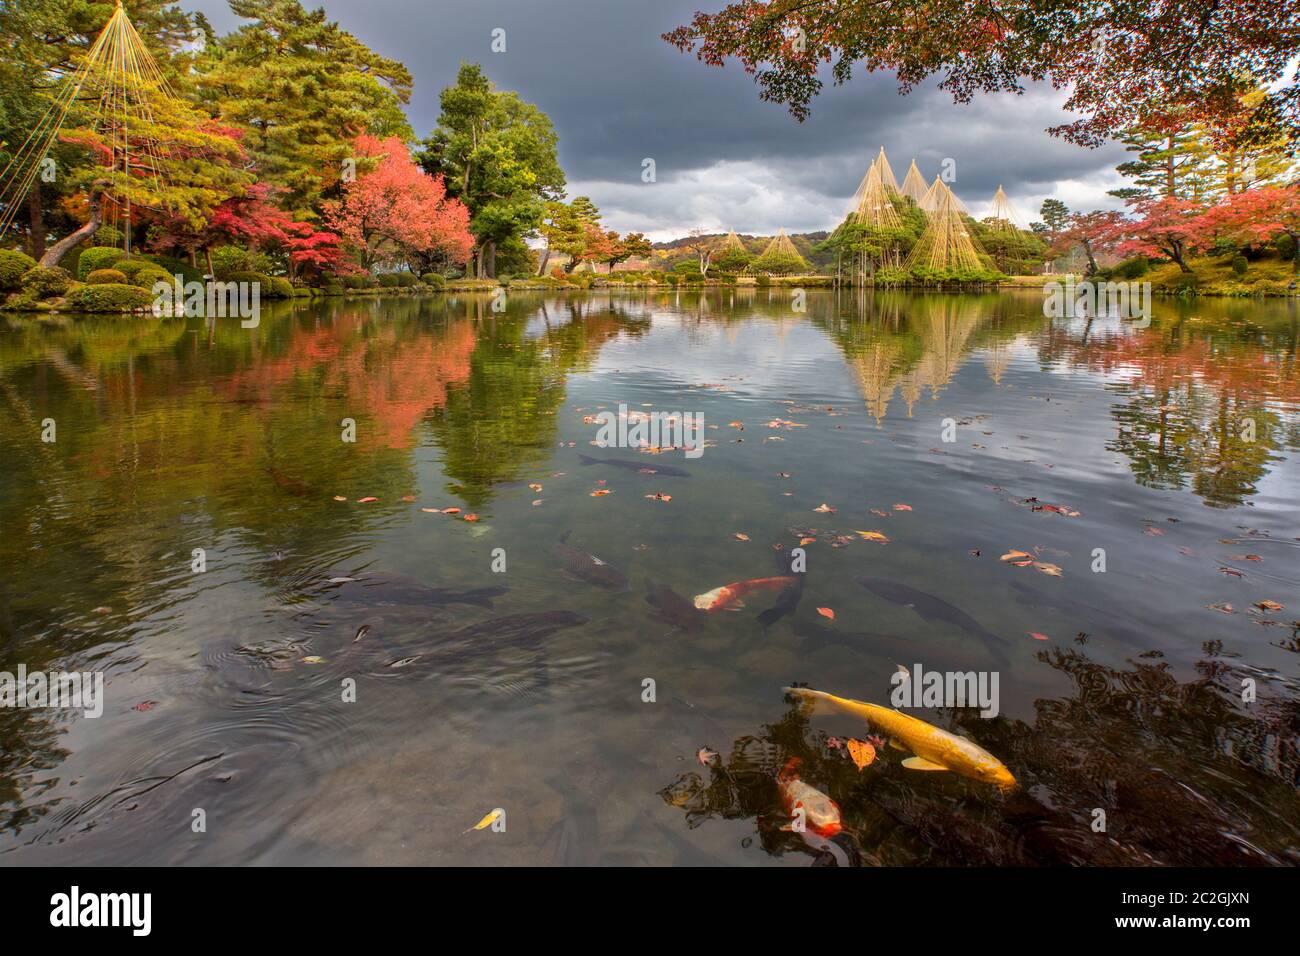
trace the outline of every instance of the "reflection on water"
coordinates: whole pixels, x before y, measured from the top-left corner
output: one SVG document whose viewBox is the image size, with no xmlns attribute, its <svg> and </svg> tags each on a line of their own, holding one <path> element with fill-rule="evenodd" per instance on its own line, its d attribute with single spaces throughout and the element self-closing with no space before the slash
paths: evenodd
<svg viewBox="0 0 1300 956">
<path fill-rule="evenodd" d="M 1300 381 L 1296 306 L 1292 302 L 1160 303 L 1149 329 L 1106 318 L 1044 320 L 1037 296 L 809 295 L 805 314 L 778 290 L 711 291 L 700 294 L 512 296 L 500 312 L 483 296 L 277 306 L 255 330 L 197 320 L 11 319 L 0 333 L 0 562 L 0 670 L 104 670 L 109 697 L 102 719 L 48 710 L 0 709 L 0 849 L 12 862 L 826 862 L 786 824 L 776 776 L 796 756 L 806 781 L 837 801 L 861 863 L 1095 863 L 1236 864 L 1297 862 L 1297 716 Z M 798 714 L 780 695 L 792 681 L 883 704 L 896 665 L 988 667 L 988 637 L 1001 657 L 1001 717 L 948 709 L 919 715 L 972 738 L 1005 762 L 1025 786 L 1006 796 L 950 774 L 909 772 L 891 747 L 861 772 L 827 738 L 869 731 Z M 710 447 L 676 477 L 677 457 L 646 455 L 644 470 L 583 463 L 582 455 L 629 458 L 635 451 L 591 451 L 594 413 L 618 407 L 703 413 Z M 809 555 L 806 580 L 731 613 L 695 615 L 690 596 L 730 582 L 771 575 L 801 542 Z M 631 589 L 595 587 L 553 556 L 565 536 L 564 554 L 598 555 Z M 461 833 L 493 806 L 508 808 L 506 834 Z M 922 599 L 895 600 L 854 583 L 865 574 Z M 1034 556 L 1034 566 L 998 561 L 1012 548 Z M 722 756 L 690 769 L 703 746 Z"/>
</svg>

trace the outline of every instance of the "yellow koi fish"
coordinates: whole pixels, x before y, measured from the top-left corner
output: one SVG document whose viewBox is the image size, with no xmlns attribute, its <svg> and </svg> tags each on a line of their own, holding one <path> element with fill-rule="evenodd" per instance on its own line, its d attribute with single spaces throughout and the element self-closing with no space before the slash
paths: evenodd
<svg viewBox="0 0 1300 956">
<path fill-rule="evenodd" d="M 1004 791 L 1018 786 L 1014 776 L 997 758 L 973 742 L 893 709 L 845 698 L 806 688 L 787 687 L 785 692 L 799 699 L 810 707 L 809 713 L 843 713 L 862 719 L 916 755 L 902 762 L 908 769 L 926 771 L 950 771 L 995 785 Z"/>
</svg>

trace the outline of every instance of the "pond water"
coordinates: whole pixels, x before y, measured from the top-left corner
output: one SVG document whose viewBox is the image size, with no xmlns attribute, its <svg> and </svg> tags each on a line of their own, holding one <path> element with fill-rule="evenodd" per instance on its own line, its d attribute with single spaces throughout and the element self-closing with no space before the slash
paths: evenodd
<svg viewBox="0 0 1300 956">
<path fill-rule="evenodd" d="M 944 865 L 1054 863 L 1272 864 L 1300 862 L 1300 622 L 1300 325 L 1296 301 L 1157 301 L 1149 328 L 1114 317 L 1046 319 L 1037 293 L 962 296 L 809 292 L 802 311 L 787 290 L 510 296 L 500 310 L 486 297 L 330 301 L 265 309 L 257 329 L 199 319 L 8 321 L 0 330 L 0 671 L 103 671 L 103 716 L 64 709 L 0 709 L 0 861 L 7 863 L 707 864 L 808 865 L 827 856 L 790 828 L 777 777 L 797 757 L 799 777 L 837 802 L 852 849 L 867 863 Z M 956 773 L 912 771 L 886 742 L 860 771 L 837 743 L 873 732 L 854 718 L 805 714 L 782 691 L 793 683 L 887 706 L 898 666 L 998 673 L 998 716 L 950 706 L 910 712 L 984 746 L 1020 783 L 1008 792 Z M 600 415 L 625 405 L 631 418 L 654 412 L 703 415 L 703 454 L 595 447 Z M 801 587 L 751 593 L 739 609 L 695 613 L 690 599 L 724 584 L 774 575 L 796 547 L 807 556 Z M 464 832 L 496 807 L 505 810 L 506 829 Z"/>
</svg>

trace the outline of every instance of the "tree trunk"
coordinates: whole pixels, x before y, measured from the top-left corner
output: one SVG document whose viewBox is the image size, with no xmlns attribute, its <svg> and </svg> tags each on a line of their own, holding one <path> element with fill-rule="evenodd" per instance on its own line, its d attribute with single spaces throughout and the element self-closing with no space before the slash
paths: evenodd
<svg viewBox="0 0 1300 956">
<path fill-rule="evenodd" d="M 1081 243 L 1086 253 L 1089 265 L 1089 275 L 1093 275 L 1097 273 L 1098 267 L 1088 240 Z"/>
<path fill-rule="evenodd" d="M 485 278 L 496 278 L 496 244 L 494 240 L 487 243 L 485 263 L 486 271 Z"/>
<path fill-rule="evenodd" d="M 43 212 L 40 194 L 39 181 L 33 185 L 28 195 L 29 233 L 29 249 L 31 257 L 38 260 L 44 255 L 46 242 L 46 232 L 43 219 Z"/>
<path fill-rule="evenodd" d="M 210 279 L 215 280 L 215 271 L 212 260 L 211 248 L 206 246 L 204 250 L 206 265 L 207 263 L 207 273 Z"/>
<path fill-rule="evenodd" d="M 549 244 L 544 248 L 539 265 L 538 276 L 546 276 L 546 267 L 549 261 L 551 250 Z"/>
<path fill-rule="evenodd" d="M 87 223 L 71 234 L 57 242 L 46 251 L 39 261 L 40 266 L 51 268 L 58 265 L 74 248 L 97 231 L 101 224 L 101 199 L 97 194 L 90 204 L 91 217 Z"/>
</svg>

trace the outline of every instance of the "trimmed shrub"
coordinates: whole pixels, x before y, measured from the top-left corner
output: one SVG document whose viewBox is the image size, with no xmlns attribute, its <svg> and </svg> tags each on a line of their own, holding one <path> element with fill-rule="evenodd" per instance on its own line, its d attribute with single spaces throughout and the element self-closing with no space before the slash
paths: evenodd
<svg viewBox="0 0 1300 956">
<path fill-rule="evenodd" d="M 133 286 L 118 284 L 84 285 L 70 292 L 66 299 L 66 307 L 71 310 L 86 312 L 131 312 L 149 309 L 152 305 L 154 299 L 148 291 Z"/>
<path fill-rule="evenodd" d="M 121 271 L 111 268 L 103 268 L 90 272 L 85 279 L 85 283 L 93 285 L 101 285 L 108 284 L 123 285 L 127 284 L 127 277 Z"/>
<path fill-rule="evenodd" d="M 1123 262 L 1111 270 L 1114 275 L 1126 279 L 1135 279 L 1149 272 L 1149 260 L 1144 256 L 1139 256 Z"/>
<path fill-rule="evenodd" d="M 14 250 L 0 250 L 0 291 L 15 291 L 21 288 L 23 276 L 29 271 L 37 266 L 36 261 L 24 253 Z"/>
<path fill-rule="evenodd" d="M 1231 266 L 1233 271 L 1239 278 L 1245 276 L 1248 270 L 1248 261 L 1244 256 L 1238 255 L 1232 259 Z"/>
<path fill-rule="evenodd" d="M 399 284 L 399 276 L 394 273 L 385 273 L 377 276 L 377 284 L 383 288 L 396 288 Z"/>
<path fill-rule="evenodd" d="M 413 273 L 407 272 L 397 273 L 399 287 L 404 288 L 414 288 L 421 284 L 420 279 Z"/>
<path fill-rule="evenodd" d="M 435 290 L 444 290 L 446 286 L 446 280 L 444 276 L 438 273 L 426 273 L 421 278 L 424 284 Z"/>
<path fill-rule="evenodd" d="M 205 270 L 191 265 L 187 260 L 155 255 L 151 257 L 154 264 L 165 272 L 174 277 L 176 274 L 180 274 L 185 282 L 204 282 Z"/>
<path fill-rule="evenodd" d="M 0 311 L 7 312 L 54 312 L 54 303 L 39 300 L 27 294 L 12 295 L 0 307 Z"/>
<path fill-rule="evenodd" d="M 132 257 L 122 259 L 112 265 L 112 267 L 126 276 L 128 280 L 133 279 L 137 273 L 145 269 L 159 269 L 157 265 L 149 259 L 141 257 Z"/>
<path fill-rule="evenodd" d="M 84 282 L 92 272 L 103 269 L 110 268 L 125 257 L 124 251 L 109 247 L 92 247 L 82 250 L 79 256 L 77 266 L 77 278 Z"/>
<path fill-rule="evenodd" d="M 293 285 L 287 278 L 281 277 L 271 277 L 269 297 L 273 298 L 288 299 L 293 299 L 296 295 L 296 291 Z M 263 288 L 262 295 L 268 295 L 267 291 Z"/>
<path fill-rule="evenodd" d="M 269 299 L 286 297 L 276 289 L 273 278 L 263 273 L 247 271 L 230 272 L 223 281 L 230 282 L 239 282 L 252 284 L 256 283 L 259 288 L 259 297 Z M 292 287 L 283 279 L 289 290 L 288 297 L 292 297 Z"/>
<path fill-rule="evenodd" d="M 151 290 L 157 282 L 161 281 L 171 285 L 175 283 L 175 276 L 166 272 L 161 267 L 155 267 L 138 270 L 135 275 L 128 278 L 128 284 L 147 290 Z"/>
<path fill-rule="evenodd" d="M 37 266 L 28 271 L 22 278 L 22 288 L 24 295 L 36 300 L 61 296 L 67 293 L 72 283 L 72 274 L 61 267 L 48 268 Z"/>
<path fill-rule="evenodd" d="M 349 275 L 343 277 L 343 283 L 345 287 L 350 290 L 361 290 L 369 288 L 374 284 L 373 276 L 365 275 Z"/>
</svg>

